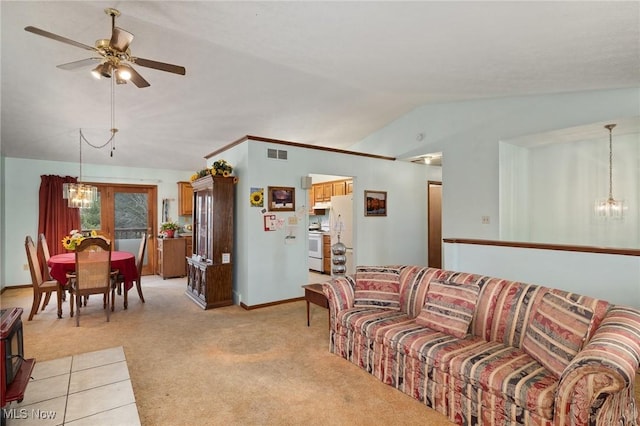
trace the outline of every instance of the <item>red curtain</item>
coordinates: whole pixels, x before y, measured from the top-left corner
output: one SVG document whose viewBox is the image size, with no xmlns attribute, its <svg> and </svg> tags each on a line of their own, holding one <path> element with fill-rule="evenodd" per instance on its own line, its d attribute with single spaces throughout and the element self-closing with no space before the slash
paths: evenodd
<svg viewBox="0 0 640 426">
<path fill-rule="evenodd" d="M 41 175 L 41 183 L 39 193 L 39 211 L 38 234 L 43 233 L 46 237 L 51 256 L 66 252 L 62 244 L 62 239 L 74 229 L 80 230 L 80 213 L 78 208 L 71 208 L 67 207 L 67 201 L 63 197 L 63 183 L 77 183 L 77 178 L 68 176 L 63 177 L 54 175 Z"/>
</svg>

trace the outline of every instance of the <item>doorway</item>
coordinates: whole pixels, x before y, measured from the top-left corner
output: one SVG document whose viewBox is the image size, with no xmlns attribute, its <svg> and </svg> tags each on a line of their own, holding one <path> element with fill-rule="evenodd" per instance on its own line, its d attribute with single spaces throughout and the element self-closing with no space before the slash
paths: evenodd
<svg viewBox="0 0 640 426">
<path fill-rule="evenodd" d="M 157 217 L 156 213 L 157 199 L 157 187 L 152 185 L 136 185 L 92 183 L 98 190 L 98 200 L 89 208 L 80 210 L 82 229 L 84 231 L 94 230 L 113 241 L 114 250 L 126 251 L 137 254 L 141 236 L 143 232 L 147 232 L 147 247 L 144 258 L 142 273 L 146 275 L 153 274 L 156 263 L 154 234 L 153 230 L 157 228 Z"/>
<path fill-rule="evenodd" d="M 344 273 L 351 274 L 355 272 L 354 245 L 355 228 L 353 194 L 355 180 L 354 176 L 316 174 L 309 174 L 311 181 L 311 186 L 308 190 L 307 196 L 309 207 L 308 211 L 309 221 L 309 269 L 317 271 L 327 275 L 333 275 L 334 271 L 344 269 Z M 333 260 L 332 246 L 339 241 L 345 245 L 346 252 L 341 263 L 334 265 Z M 322 252 L 318 258 L 317 251 L 313 253 L 313 239 L 320 237 L 322 242 Z M 318 261 L 323 264 L 320 269 L 313 267 Z"/>
<path fill-rule="evenodd" d="M 428 267 L 442 269 L 442 182 L 436 181 L 428 181 L 427 191 L 428 205 Z"/>
</svg>

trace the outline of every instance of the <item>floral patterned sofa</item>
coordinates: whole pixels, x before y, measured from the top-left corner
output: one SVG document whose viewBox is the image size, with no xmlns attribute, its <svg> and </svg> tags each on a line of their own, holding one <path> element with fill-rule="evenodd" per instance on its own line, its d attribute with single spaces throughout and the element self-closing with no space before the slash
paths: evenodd
<svg viewBox="0 0 640 426">
<path fill-rule="evenodd" d="M 323 284 L 323 292 L 328 297 L 330 312 L 330 351 L 354 363 L 379 379 L 444 414 L 453 422 L 463 425 L 638 425 L 640 420 L 634 396 L 634 378 L 640 362 L 640 310 L 555 289 L 497 278 L 416 266 L 360 266 L 352 277 L 337 278 Z"/>
</svg>

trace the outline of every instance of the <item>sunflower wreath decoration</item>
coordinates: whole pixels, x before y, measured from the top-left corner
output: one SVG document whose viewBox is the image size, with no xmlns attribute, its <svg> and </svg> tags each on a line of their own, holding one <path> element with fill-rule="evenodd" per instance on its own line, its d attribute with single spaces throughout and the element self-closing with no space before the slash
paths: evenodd
<svg viewBox="0 0 640 426">
<path fill-rule="evenodd" d="M 251 188 L 250 199 L 250 203 L 252 207 L 263 207 L 264 199 L 264 188 Z"/>
</svg>

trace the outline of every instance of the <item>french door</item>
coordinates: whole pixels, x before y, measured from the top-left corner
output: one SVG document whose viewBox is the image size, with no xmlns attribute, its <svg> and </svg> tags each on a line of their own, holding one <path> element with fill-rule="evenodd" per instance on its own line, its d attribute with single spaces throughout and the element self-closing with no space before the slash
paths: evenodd
<svg viewBox="0 0 640 426">
<path fill-rule="evenodd" d="M 155 238 L 154 229 L 157 229 L 157 217 L 156 213 L 157 199 L 157 187 L 153 185 L 135 185 L 93 183 L 98 189 L 98 199 L 91 208 L 80 209 L 82 227 L 83 231 L 95 230 L 100 234 L 110 239 L 113 243 L 114 250 L 131 252 L 137 255 L 140 239 L 143 232 L 147 232 L 147 245 L 145 253 L 142 274 L 152 274 L 155 270 L 156 261 Z"/>
</svg>

